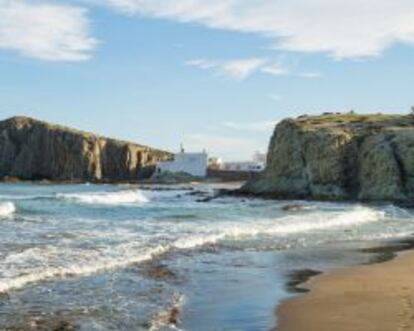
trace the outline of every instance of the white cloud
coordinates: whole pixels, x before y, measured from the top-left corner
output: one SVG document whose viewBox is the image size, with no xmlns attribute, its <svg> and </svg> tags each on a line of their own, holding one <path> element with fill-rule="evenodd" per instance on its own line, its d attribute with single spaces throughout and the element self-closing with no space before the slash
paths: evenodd
<svg viewBox="0 0 414 331">
<path fill-rule="evenodd" d="M 234 59 L 225 61 L 202 59 L 196 59 L 188 61 L 184 64 L 206 70 L 212 70 L 218 74 L 238 80 L 244 80 L 255 73 L 260 72 L 273 75 L 285 75 L 290 71 L 280 63 L 272 62 L 267 59 L 259 58 L 249 58 L 245 59 Z"/>
<path fill-rule="evenodd" d="M 259 58 L 249 58 L 247 59 L 236 59 L 224 61 L 213 60 L 203 59 L 198 59 L 187 61 L 185 65 L 196 67 L 205 70 L 212 70 L 220 75 L 232 78 L 238 80 L 243 80 L 247 78 L 254 73 L 261 67 L 265 64 L 267 60 Z"/>
<path fill-rule="evenodd" d="M 16 51 L 24 56 L 49 61 L 83 61 L 88 59 L 92 50 L 96 47 L 97 41 L 93 38 L 89 36 L 89 25 L 85 9 L 73 6 L 57 4 L 45 3 L 23 0 L 0 0 L 0 49 Z"/>
<path fill-rule="evenodd" d="M 230 137 L 217 135 L 199 134 L 191 134 L 184 137 L 183 143 L 187 151 L 199 151 L 206 149 L 209 154 L 213 156 L 218 156 L 226 160 L 250 160 L 255 151 L 260 150 L 267 150 L 267 142 L 262 142 L 254 139 L 250 139 L 235 137 Z"/>
<path fill-rule="evenodd" d="M 336 59 L 375 56 L 395 43 L 414 43 L 414 1 L 410 0 L 269 0 L 118 0 L 94 0 L 112 6 L 125 13 L 171 19 L 176 21 L 197 23 L 212 28 L 260 34 L 267 36 L 280 49 L 303 52 L 326 52 Z"/>
<path fill-rule="evenodd" d="M 222 64 L 220 68 L 223 73 L 228 76 L 238 80 L 243 80 L 247 78 L 259 68 L 263 66 L 266 62 L 266 60 L 258 58 L 252 58 L 250 59 L 245 59 L 229 61 Z"/>
<path fill-rule="evenodd" d="M 219 63 L 217 63 L 217 62 L 205 59 L 193 59 L 195 60 L 190 60 L 185 63 L 186 65 L 196 67 L 205 70 L 209 69 L 213 69 L 219 67 Z"/>
<path fill-rule="evenodd" d="M 310 79 L 314 79 L 322 77 L 322 73 L 318 72 L 304 72 L 300 74 L 301 77 Z"/>
<path fill-rule="evenodd" d="M 289 73 L 289 70 L 283 64 L 275 62 L 261 68 L 261 71 L 264 73 L 272 75 L 285 75 Z"/>
<path fill-rule="evenodd" d="M 277 120 L 270 120 L 268 121 L 263 121 L 247 123 L 231 122 L 226 122 L 222 123 L 224 127 L 235 130 L 244 131 L 266 132 L 271 131 L 273 130 L 275 126 L 278 122 Z"/>
</svg>

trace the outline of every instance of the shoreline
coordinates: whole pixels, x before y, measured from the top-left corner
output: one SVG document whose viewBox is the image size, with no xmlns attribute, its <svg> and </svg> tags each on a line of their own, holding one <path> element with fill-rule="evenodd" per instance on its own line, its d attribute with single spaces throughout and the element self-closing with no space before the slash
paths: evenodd
<svg viewBox="0 0 414 331">
<path fill-rule="evenodd" d="M 413 241 L 400 239 L 367 241 L 360 239 L 364 233 L 376 239 L 378 234 L 387 234 L 387 226 L 394 227 L 401 224 L 401 233 L 413 233 L 414 225 L 404 232 L 405 216 L 397 210 L 362 208 L 353 204 L 328 208 L 308 208 L 308 204 L 295 201 L 285 204 L 245 203 L 247 199 L 240 200 L 241 212 L 235 215 L 233 209 L 235 201 L 231 199 L 210 206 L 217 213 L 206 219 L 204 211 L 210 207 L 197 208 L 199 202 L 206 201 L 200 193 L 215 191 L 210 188 L 188 193 L 190 199 L 175 199 L 188 194 L 183 192 L 152 194 L 148 197 L 154 204 L 133 209 L 125 208 L 123 200 L 118 201 L 118 192 L 124 197 L 124 192 L 115 187 L 105 190 L 105 202 L 115 200 L 115 205 L 100 205 L 102 197 L 100 188 L 75 187 L 62 190 L 54 188 L 24 187 L 17 186 L 3 192 L 30 197 L 18 201 L 16 217 L 23 217 L 34 208 L 45 209 L 42 196 L 53 197 L 45 210 L 45 219 L 54 222 L 53 214 L 72 221 L 63 223 L 61 237 L 56 237 L 55 230 L 50 235 L 47 227 L 38 240 L 66 240 L 68 229 L 85 232 L 92 228 L 86 220 L 91 219 L 94 230 L 90 247 L 104 238 L 115 238 L 114 242 L 127 242 L 127 238 L 122 237 L 126 229 L 140 240 L 143 232 L 141 225 L 135 227 L 135 221 L 130 222 L 131 214 L 149 218 L 148 226 L 154 224 L 157 232 L 163 235 L 166 228 L 158 226 L 165 218 L 166 224 L 191 224 L 202 225 L 190 229 L 189 234 L 181 239 L 181 232 L 175 237 L 171 237 L 172 246 L 180 242 L 178 253 L 159 260 L 159 268 L 144 270 L 138 275 L 135 265 L 130 268 L 97 269 L 104 272 L 93 272 L 92 277 L 70 277 L 44 284 L 40 280 L 35 287 L 24 287 L 13 295 L 17 298 L 31 298 L 34 289 L 47 293 L 44 289 L 52 288 L 58 295 L 53 299 L 61 311 L 67 309 L 67 304 L 82 306 L 85 299 L 81 294 L 74 295 L 65 286 L 76 284 L 77 288 L 87 289 L 102 281 L 111 281 L 114 275 L 131 290 L 135 284 L 134 292 L 125 291 L 121 285 L 118 292 L 105 293 L 109 297 L 119 295 L 135 309 L 137 293 L 147 305 L 139 317 L 140 323 L 146 323 L 160 312 L 166 321 L 178 321 L 171 323 L 189 330 L 209 330 L 213 325 L 217 328 L 233 328 L 255 330 L 268 330 L 276 325 L 275 304 L 279 305 L 290 296 L 286 289 L 286 279 L 298 269 L 296 283 L 291 284 L 293 288 L 315 274 L 312 268 L 324 270 L 359 264 L 366 264 L 392 257 L 395 251 L 408 248 Z M 207 236 L 204 243 L 204 234 L 218 234 L 219 238 L 233 233 L 231 228 L 216 226 L 214 221 L 222 219 L 228 210 L 229 220 L 236 222 L 245 219 L 252 220 L 252 224 L 233 223 L 241 227 L 241 234 L 254 230 L 269 236 L 268 242 L 262 238 L 253 244 L 229 240 L 222 244 Z M 126 258 L 133 261 L 141 257 L 141 251 L 127 254 L 115 245 L 115 265 Z M 168 303 L 175 294 L 184 295 L 189 304 L 178 312 Z M 1 303 L 9 309 L 7 317 L 13 322 L 13 311 L 19 316 L 21 308 L 6 301 Z M 76 325 L 83 325 L 83 319 L 101 319 L 92 314 L 85 316 L 74 312 Z M 395 218 L 404 223 L 390 223 L 386 217 L 387 213 L 395 213 Z M 374 230 L 370 227 L 365 230 L 354 225 L 377 223 Z M 102 253 L 104 266 L 113 261 L 112 254 L 108 257 Z M 69 259 L 68 267 L 84 266 L 77 261 Z M 59 192 L 68 195 L 64 203 L 55 194 Z M 92 200 L 83 200 L 86 191 L 92 194 Z M 182 201 L 183 211 L 177 212 L 177 204 Z M 43 307 L 53 316 L 55 308 Z M 160 205 L 163 209 L 163 214 L 154 213 Z M 247 259 L 246 247 L 254 250 Z M 101 300 L 94 299 L 92 303 L 99 307 Z M 27 234 L 32 235 L 33 229 L 26 227 Z M 95 264 L 100 268 L 102 261 L 98 259 Z M 44 257 L 55 256 L 46 251 Z M 263 217 L 259 222 L 256 230 L 257 217 Z M 112 226 L 110 235 L 107 229 L 108 224 Z M 132 284 L 129 272 L 134 274 Z M 106 222 L 101 230 L 102 218 Z M 125 220 L 126 227 L 118 220 Z M 280 217 L 280 223 L 272 227 Z M 18 226 L 20 222 L 8 223 Z M 119 320 L 121 330 L 122 316 Z M 201 328 L 200 323 L 208 327 Z M 166 243 L 162 238 L 161 245 Z"/>
<path fill-rule="evenodd" d="M 100 185 L 124 185 L 128 184 L 133 185 L 155 185 L 164 185 L 169 186 L 191 184 L 232 184 L 237 183 L 241 186 L 246 180 L 239 180 L 235 179 L 229 180 L 225 180 L 221 178 L 212 177 L 200 178 L 191 178 L 187 180 L 179 180 L 175 181 L 158 179 L 140 179 L 118 180 L 102 180 L 98 181 L 94 180 L 89 181 L 87 180 L 59 180 L 41 179 L 37 180 L 14 178 L 8 178 L 0 177 L 0 184 L 23 184 L 46 185 L 81 185 L 85 184 Z"/>
<path fill-rule="evenodd" d="M 358 330 L 363 331 L 387 331 L 394 330 L 399 331 L 414 330 L 414 283 L 411 278 L 414 273 L 414 241 L 411 237 L 406 239 L 391 242 L 373 250 L 368 248 L 367 253 L 379 253 L 371 263 L 340 268 L 323 273 L 315 272 L 297 282 L 293 281 L 292 291 L 300 294 L 282 302 L 277 308 L 278 324 L 273 330 L 282 331 L 329 331 L 334 329 L 338 331 Z"/>
</svg>

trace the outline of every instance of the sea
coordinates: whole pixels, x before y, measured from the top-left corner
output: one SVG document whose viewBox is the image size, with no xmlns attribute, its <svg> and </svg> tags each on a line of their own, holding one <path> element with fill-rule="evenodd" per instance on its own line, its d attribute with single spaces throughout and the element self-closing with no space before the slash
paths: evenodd
<svg viewBox="0 0 414 331">
<path fill-rule="evenodd" d="M 279 201 L 217 195 L 218 190 L 236 188 L 237 184 L 216 184 L 194 183 L 179 185 L 50 184 L 19 183 L 0 185 L 0 330 L 191 330 L 200 331 L 273 330 L 277 325 L 277 307 L 283 300 L 299 294 L 300 290 L 287 286 L 294 276 L 304 271 L 327 271 L 338 267 L 372 262 L 377 256 L 369 252 L 387 242 L 410 237 L 414 232 L 414 212 L 389 204 L 370 205 L 358 203 L 299 201 Z M 300 205 L 300 208 L 286 208 L 290 205 Z"/>
</svg>

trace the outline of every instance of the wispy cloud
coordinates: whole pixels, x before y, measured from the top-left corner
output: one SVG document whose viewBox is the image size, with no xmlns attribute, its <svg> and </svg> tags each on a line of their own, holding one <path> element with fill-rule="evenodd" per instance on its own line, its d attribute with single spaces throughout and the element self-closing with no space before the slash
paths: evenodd
<svg viewBox="0 0 414 331">
<path fill-rule="evenodd" d="M 219 65 L 218 63 L 211 60 L 203 59 L 192 59 L 194 60 L 190 60 L 185 63 L 187 66 L 191 66 L 199 68 L 204 70 L 217 68 Z"/>
<path fill-rule="evenodd" d="M 291 51 L 306 52 L 326 52 L 336 59 L 375 56 L 395 43 L 414 43 L 414 2 L 410 0 L 311 0 L 236 0 L 174 0 L 100 0 L 124 13 L 170 19 L 185 23 L 191 22 L 200 24 L 211 28 L 253 33 L 257 33 L 268 37 L 277 48 Z"/>
<path fill-rule="evenodd" d="M 87 13 L 85 9 L 79 7 L 67 5 L 47 3 L 42 3 L 37 1 L 17 0 L 0 0 L 0 48 L 15 51 L 24 56 L 49 61 L 83 61 L 89 59 L 91 52 L 97 45 L 97 41 L 89 35 L 89 23 L 86 15 Z"/>
<path fill-rule="evenodd" d="M 285 75 L 289 73 L 289 69 L 284 65 L 282 63 L 274 62 L 262 67 L 261 66 L 261 71 L 264 73 L 272 75 L 280 76 L 281 75 Z"/>
<path fill-rule="evenodd" d="M 241 131 L 248 131 L 263 132 L 267 132 L 273 130 L 275 126 L 278 122 L 277 120 L 271 120 L 267 121 L 263 121 L 247 123 L 233 122 L 226 122 L 222 123 L 223 126 L 229 129 Z"/>
<path fill-rule="evenodd" d="M 231 60 L 233 61 L 224 62 L 220 67 L 221 71 L 226 75 L 234 78 L 238 80 L 243 80 L 245 79 L 255 72 L 265 64 L 266 60 L 258 58 L 250 58 L 252 59 Z"/>
<path fill-rule="evenodd" d="M 205 70 L 211 70 L 218 74 L 241 81 L 246 79 L 257 72 L 274 75 L 285 75 L 290 71 L 280 63 L 271 61 L 263 58 L 248 58 L 246 59 L 235 59 L 223 61 L 218 60 L 198 59 L 191 60 L 186 62 L 185 65 L 196 67 Z"/>
<path fill-rule="evenodd" d="M 323 76 L 321 72 L 302 72 L 304 73 L 300 73 L 299 76 L 304 78 L 313 79 L 321 78 Z"/>
</svg>

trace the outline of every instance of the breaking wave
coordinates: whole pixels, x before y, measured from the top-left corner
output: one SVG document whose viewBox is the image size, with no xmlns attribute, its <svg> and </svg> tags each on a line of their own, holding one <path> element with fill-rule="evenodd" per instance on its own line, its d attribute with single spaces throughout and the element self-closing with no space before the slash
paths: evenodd
<svg viewBox="0 0 414 331">
<path fill-rule="evenodd" d="M 149 250 L 145 253 L 140 255 L 134 256 L 124 259 L 113 259 L 108 258 L 96 261 L 94 264 L 77 265 L 57 267 L 49 267 L 42 271 L 34 272 L 0 281 L 0 293 L 4 293 L 14 289 L 22 288 L 28 284 L 60 278 L 91 275 L 102 271 L 126 267 L 132 264 L 146 261 L 151 259 L 155 256 L 162 254 L 166 251 L 165 247 L 160 246 Z"/>
<path fill-rule="evenodd" d="M 349 211 L 344 211 L 332 213 L 321 213 L 319 212 L 307 214 L 299 217 L 297 216 L 288 216 L 273 226 L 269 228 L 265 225 L 261 225 L 261 229 L 253 229 L 251 233 L 255 233 L 259 234 L 262 230 L 267 234 L 289 234 L 313 231 L 328 230 L 333 228 L 357 226 L 367 223 L 375 222 L 385 218 L 386 214 L 384 211 L 380 211 L 361 206 Z"/>
<path fill-rule="evenodd" d="M 174 247 L 178 249 L 189 249 L 205 245 L 218 243 L 223 240 L 241 240 L 246 237 L 250 238 L 260 236 L 285 236 L 290 234 L 303 233 L 328 230 L 336 228 L 346 227 L 347 228 L 364 224 L 378 221 L 386 217 L 385 212 L 379 211 L 364 207 L 358 207 L 351 211 L 325 214 L 294 216 L 285 217 L 274 221 L 268 219 L 264 220 L 257 220 L 252 223 L 242 223 L 223 225 L 219 231 L 210 232 L 186 238 L 180 238 L 174 243 Z"/>
<path fill-rule="evenodd" d="M 87 276 L 109 270 L 120 269 L 158 257 L 168 252 L 194 249 L 209 245 L 217 244 L 225 240 L 242 240 L 246 238 L 257 237 L 263 235 L 269 235 L 278 237 L 296 233 L 306 233 L 316 231 L 322 231 L 340 227 L 348 228 L 367 223 L 379 221 L 385 217 L 385 212 L 378 211 L 367 207 L 357 207 L 352 210 L 332 213 L 316 213 L 299 216 L 289 216 L 273 220 L 254 220 L 247 222 L 230 223 L 226 225 L 222 224 L 218 226 L 200 227 L 196 226 L 189 231 L 183 231 L 174 238 L 170 238 L 170 243 L 161 244 L 157 246 L 149 247 L 142 246 L 143 242 L 126 242 L 110 249 L 108 254 L 104 251 L 94 259 L 86 261 L 72 261 L 72 265 L 66 266 L 56 266 L 31 270 L 19 276 L 0 280 L 0 292 L 7 292 L 13 289 L 18 289 L 32 283 L 60 278 L 70 277 Z M 56 252 L 52 255 L 56 257 Z"/>
<path fill-rule="evenodd" d="M 9 216 L 13 214 L 16 210 L 16 209 L 15 205 L 11 202 L 2 202 L 4 203 L 0 203 L 0 218 Z"/>
<path fill-rule="evenodd" d="M 112 205 L 132 204 L 141 203 L 146 203 L 150 200 L 139 190 L 123 190 L 125 191 L 109 192 L 80 193 L 73 193 L 69 194 L 63 193 L 59 193 L 56 195 L 58 199 L 62 199 L 79 203 L 84 204 Z"/>
</svg>

